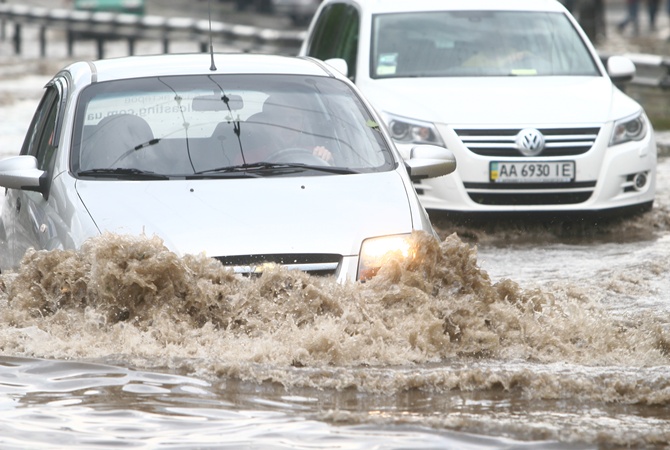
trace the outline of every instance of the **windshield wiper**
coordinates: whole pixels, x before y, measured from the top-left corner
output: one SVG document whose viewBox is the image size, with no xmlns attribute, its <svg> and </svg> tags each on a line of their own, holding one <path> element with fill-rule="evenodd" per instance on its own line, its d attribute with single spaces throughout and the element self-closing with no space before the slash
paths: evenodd
<svg viewBox="0 0 670 450">
<path fill-rule="evenodd" d="M 318 171 L 323 172 L 337 174 L 356 174 L 360 172 L 350 168 L 333 166 L 321 165 L 316 165 L 300 163 L 283 163 L 278 166 L 282 166 L 294 168 L 299 168 Z"/>
<path fill-rule="evenodd" d="M 283 163 L 257 162 L 259 163 L 244 164 L 232 166 L 227 166 L 196 172 L 195 175 L 219 174 L 234 173 L 245 173 L 260 176 L 257 172 L 265 173 L 289 170 L 297 171 L 312 170 L 337 174 L 355 174 L 360 172 L 347 168 L 328 166 L 314 165 L 299 163 Z"/>
<path fill-rule="evenodd" d="M 166 175 L 160 174 L 150 171 L 134 168 L 98 168 L 94 169 L 85 170 L 78 172 L 78 176 L 92 176 L 103 177 L 120 178 L 137 180 L 140 179 L 145 179 L 149 180 L 154 179 L 166 180 L 170 178 Z"/>
<path fill-rule="evenodd" d="M 208 169 L 196 172 L 195 175 L 230 173 L 235 173 L 251 171 L 252 172 L 265 169 L 273 169 L 282 168 L 288 165 L 283 163 L 279 164 L 266 162 L 253 163 L 218 167 L 219 168 Z M 261 176 L 258 174 L 254 174 L 254 176 Z"/>
<path fill-rule="evenodd" d="M 135 152 L 154 145 L 158 144 L 161 140 L 160 138 L 155 138 L 150 140 L 143 143 L 137 145 L 131 148 L 120 155 L 111 165 L 114 165 L 119 163 L 129 156 Z"/>
<path fill-rule="evenodd" d="M 258 173 L 254 173 L 253 171 L 259 168 L 259 164 L 243 164 L 239 165 L 225 166 L 197 171 L 191 175 L 187 175 L 186 178 L 210 177 L 210 176 L 238 178 L 244 178 L 246 177 L 255 178 L 263 176 Z"/>
</svg>

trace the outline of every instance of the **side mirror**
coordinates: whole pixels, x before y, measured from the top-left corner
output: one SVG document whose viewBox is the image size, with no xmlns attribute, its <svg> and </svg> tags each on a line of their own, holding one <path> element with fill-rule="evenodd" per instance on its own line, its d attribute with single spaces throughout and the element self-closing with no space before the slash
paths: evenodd
<svg viewBox="0 0 670 450">
<path fill-rule="evenodd" d="M 41 191 L 41 179 L 45 172 L 41 170 L 37 169 L 37 161 L 34 156 L 26 155 L 10 157 L 0 161 L 0 186 L 12 189 L 20 189 L 37 191 Z"/>
<path fill-rule="evenodd" d="M 622 56 L 612 56 L 607 59 L 607 70 L 610 77 L 615 84 L 628 82 L 632 80 L 636 72 L 636 68 L 633 62 L 629 58 Z"/>
<path fill-rule="evenodd" d="M 324 62 L 332 67 L 339 72 L 348 77 L 349 76 L 348 71 L 348 66 L 347 61 L 341 58 L 332 58 L 324 61 Z"/>
<path fill-rule="evenodd" d="M 449 174 L 455 171 L 457 164 L 455 157 L 451 151 L 443 147 L 432 145 L 419 145 L 412 148 L 410 152 L 410 157 L 405 162 L 411 179 L 416 180 L 439 177 Z"/>
</svg>

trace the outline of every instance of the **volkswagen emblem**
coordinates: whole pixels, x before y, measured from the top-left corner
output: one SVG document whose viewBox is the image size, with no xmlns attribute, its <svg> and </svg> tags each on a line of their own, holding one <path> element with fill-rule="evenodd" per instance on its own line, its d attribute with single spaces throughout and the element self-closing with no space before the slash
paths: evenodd
<svg viewBox="0 0 670 450">
<path fill-rule="evenodd" d="M 545 144 L 545 140 L 543 134 L 537 129 L 528 128 L 520 131 L 516 136 L 515 143 L 518 150 L 525 156 L 536 156 L 540 154 L 544 148 Z"/>
</svg>

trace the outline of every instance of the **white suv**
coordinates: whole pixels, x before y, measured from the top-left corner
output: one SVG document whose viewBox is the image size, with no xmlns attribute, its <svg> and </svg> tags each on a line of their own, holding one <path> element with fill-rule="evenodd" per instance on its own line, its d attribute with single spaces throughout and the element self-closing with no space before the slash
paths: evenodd
<svg viewBox="0 0 670 450">
<path fill-rule="evenodd" d="M 451 149 L 459 163 L 455 175 L 414 183 L 423 204 L 427 209 L 463 212 L 577 212 L 618 213 L 650 210 L 655 196 L 656 146 L 652 127 L 641 106 L 613 84 L 631 79 L 636 71 L 632 61 L 620 56 L 609 57 L 606 69 L 593 46 L 571 14 L 556 0 L 464 0 L 458 1 L 412 0 L 324 0 L 311 23 L 300 53 L 328 61 L 349 76 L 380 111 L 401 153 L 407 156 L 412 145 L 426 142 Z"/>
</svg>

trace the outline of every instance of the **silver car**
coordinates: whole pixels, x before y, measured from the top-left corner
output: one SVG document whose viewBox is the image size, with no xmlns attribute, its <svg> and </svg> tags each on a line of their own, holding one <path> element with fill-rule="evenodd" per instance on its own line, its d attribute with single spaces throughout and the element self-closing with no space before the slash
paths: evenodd
<svg viewBox="0 0 670 450">
<path fill-rule="evenodd" d="M 336 276 L 339 281 L 368 279 L 379 269 L 381 256 L 389 251 L 411 253 L 412 234 L 418 230 L 435 234 L 410 180 L 445 175 L 455 170 L 456 161 L 448 150 L 433 146 L 415 146 L 412 158 L 403 162 L 376 113 L 349 80 L 314 59 L 250 54 L 199 54 L 133 57 L 74 63 L 57 73 L 47 85 L 19 155 L 0 160 L 0 185 L 6 188 L 0 226 L 0 270 L 16 269 L 27 249 L 77 249 L 89 238 L 106 233 L 159 236 L 168 248 L 180 255 L 205 253 L 240 273 L 256 273 L 268 262 L 319 274 Z"/>
</svg>

